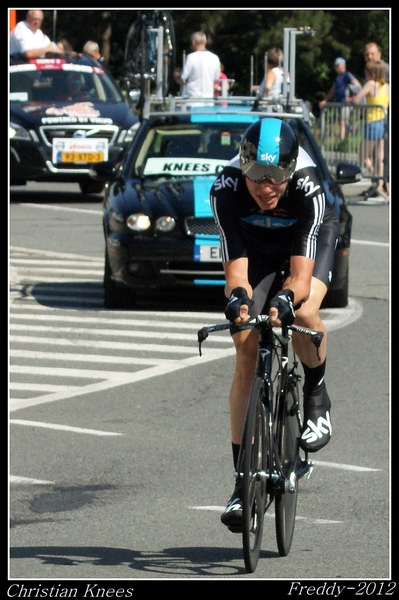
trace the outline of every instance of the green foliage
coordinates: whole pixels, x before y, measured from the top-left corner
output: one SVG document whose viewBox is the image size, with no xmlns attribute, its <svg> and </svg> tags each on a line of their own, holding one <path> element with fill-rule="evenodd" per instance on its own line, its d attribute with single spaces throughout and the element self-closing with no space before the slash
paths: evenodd
<svg viewBox="0 0 399 600">
<path fill-rule="evenodd" d="M 347 67 L 361 81 L 364 76 L 364 65 L 363 50 L 366 42 L 375 41 L 381 45 L 384 60 L 389 63 L 390 10 L 341 9 L 337 10 L 271 10 L 267 9 L 247 10 L 171 10 L 176 34 L 176 66 L 182 66 L 184 53 L 190 52 L 190 34 L 197 30 L 204 30 L 209 38 L 208 48 L 219 55 L 228 77 L 236 80 L 234 95 L 249 95 L 251 82 L 258 85 L 263 77 L 265 53 L 270 46 L 283 46 L 284 27 L 295 28 L 309 25 L 318 31 L 314 37 L 296 36 L 296 57 L 295 72 L 296 96 L 310 101 L 317 113 L 317 105 L 331 86 L 334 75 L 333 62 L 336 56 L 343 56 L 347 61 Z M 54 29 L 54 14 L 56 14 L 56 39 L 65 38 L 70 42 L 75 50 L 80 51 L 87 39 L 95 39 L 101 45 L 102 37 L 108 26 L 112 28 L 108 61 L 114 77 L 120 78 L 127 32 L 136 17 L 137 10 L 95 10 L 61 9 L 56 11 L 44 10 L 43 30 L 52 38 Z M 18 19 L 24 18 L 26 11 L 18 11 Z"/>
</svg>

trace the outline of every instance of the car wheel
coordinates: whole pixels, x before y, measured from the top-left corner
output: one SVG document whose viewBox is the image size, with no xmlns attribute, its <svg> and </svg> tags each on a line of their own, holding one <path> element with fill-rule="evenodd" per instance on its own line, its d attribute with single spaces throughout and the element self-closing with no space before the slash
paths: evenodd
<svg viewBox="0 0 399 600">
<path fill-rule="evenodd" d="M 103 192 L 105 183 L 98 181 L 81 181 L 83 182 L 79 182 L 79 186 L 83 194 L 95 194 Z"/>
<path fill-rule="evenodd" d="M 347 269 L 341 288 L 329 289 L 322 303 L 321 308 L 345 308 L 348 304 L 349 273 Z"/>
<path fill-rule="evenodd" d="M 136 304 L 136 294 L 131 290 L 122 284 L 119 284 L 111 279 L 111 269 L 109 263 L 108 257 L 106 252 L 103 286 L 104 288 L 104 307 L 107 309 L 122 309 L 126 310 L 135 308 Z"/>
</svg>

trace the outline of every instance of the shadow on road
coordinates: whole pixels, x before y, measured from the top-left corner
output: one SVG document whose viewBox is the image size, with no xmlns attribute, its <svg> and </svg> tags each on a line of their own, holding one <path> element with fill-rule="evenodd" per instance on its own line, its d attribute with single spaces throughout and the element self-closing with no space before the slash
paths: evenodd
<svg viewBox="0 0 399 600">
<path fill-rule="evenodd" d="M 76 282 L 72 281 L 59 283 L 18 284 L 10 287 L 10 291 L 13 296 L 13 303 L 26 302 L 26 297 L 31 296 L 41 305 L 53 308 L 68 310 L 106 311 L 111 313 L 119 311 L 105 309 L 103 303 L 103 287 L 101 282 Z M 127 312 L 137 312 L 151 310 L 155 312 L 177 311 L 212 312 L 220 312 L 222 317 L 226 303 L 222 287 L 207 289 L 200 288 L 169 291 L 168 290 L 149 292 L 137 296 L 136 306 Z"/>
<path fill-rule="evenodd" d="M 90 564 L 95 567 L 124 565 L 129 568 L 142 572 L 140 576 L 144 577 L 146 573 L 152 573 L 154 577 L 164 577 L 181 578 L 216 575 L 234 576 L 246 574 L 245 568 L 229 564 L 230 562 L 243 561 L 242 550 L 238 543 L 237 548 L 215 547 L 192 547 L 166 548 L 159 552 L 143 551 L 120 548 L 62 546 L 58 547 L 39 546 L 11 548 L 10 558 L 14 560 L 19 559 L 36 559 L 46 565 L 84 566 Z M 277 552 L 261 551 L 261 558 L 275 558 L 279 556 Z M 71 586 L 77 585 L 75 579 Z"/>
</svg>

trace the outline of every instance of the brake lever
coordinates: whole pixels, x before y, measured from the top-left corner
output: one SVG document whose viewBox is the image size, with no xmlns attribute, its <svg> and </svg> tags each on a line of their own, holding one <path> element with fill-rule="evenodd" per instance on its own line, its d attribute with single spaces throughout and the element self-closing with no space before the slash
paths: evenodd
<svg viewBox="0 0 399 600">
<path fill-rule="evenodd" d="M 202 356 L 201 345 L 207 338 L 209 334 L 208 329 L 207 327 L 203 327 L 198 331 L 197 335 L 199 347 L 199 356 Z"/>
</svg>

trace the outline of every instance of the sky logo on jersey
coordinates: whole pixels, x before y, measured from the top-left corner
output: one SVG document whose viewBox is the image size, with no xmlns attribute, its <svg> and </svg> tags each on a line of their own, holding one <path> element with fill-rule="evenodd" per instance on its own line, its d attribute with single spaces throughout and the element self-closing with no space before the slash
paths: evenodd
<svg viewBox="0 0 399 600">
<path fill-rule="evenodd" d="M 320 185 L 315 185 L 315 184 L 309 177 L 309 176 L 304 177 L 306 178 L 300 178 L 297 182 L 296 189 L 301 189 L 305 190 L 306 194 L 305 193 L 306 196 L 311 195 L 320 189 Z"/>
<path fill-rule="evenodd" d="M 271 216 L 267 215 L 263 215 L 255 214 L 241 219 L 245 222 L 251 225 L 268 229 L 279 229 L 293 226 L 297 221 L 297 219 L 285 219 Z"/>
</svg>

